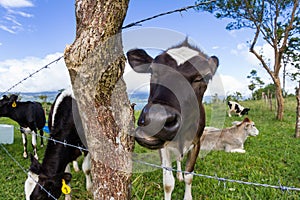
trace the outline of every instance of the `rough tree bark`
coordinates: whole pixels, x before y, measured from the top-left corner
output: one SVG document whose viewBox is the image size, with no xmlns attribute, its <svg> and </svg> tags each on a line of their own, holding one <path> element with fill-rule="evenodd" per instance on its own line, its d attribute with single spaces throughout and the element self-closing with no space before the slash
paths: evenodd
<svg viewBox="0 0 300 200">
<path fill-rule="evenodd" d="M 295 133 L 295 137 L 298 138 L 300 137 L 300 82 L 299 80 L 299 85 L 296 92 L 297 105 L 296 114 L 296 122 Z"/>
<path fill-rule="evenodd" d="M 86 142 L 91 154 L 93 186 L 93 193 L 94 199 L 130 199 L 131 153 L 133 149 L 134 141 L 130 134 L 133 131 L 132 112 L 126 91 L 126 87 L 124 82 L 121 77 L 123 73 L 125 64 L 125 59 L 122 47 L 121 30 L 122 24 L 126 14 L 129 0 L 76 0 L 76 37 L 74 43 L 66 48 L 64 56 L 69 72 L 75 97 L 76 97 L 85 132 L 85 136 L 80 135 Z"/>
</svg>

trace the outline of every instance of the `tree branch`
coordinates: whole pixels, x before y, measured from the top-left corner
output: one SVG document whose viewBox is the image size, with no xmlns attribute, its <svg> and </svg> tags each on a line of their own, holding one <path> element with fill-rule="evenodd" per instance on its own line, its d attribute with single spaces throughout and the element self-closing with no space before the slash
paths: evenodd
<svg viewBox="0 0 300 200">
<path fill-rule="evenodd" d="M 293 29 L 293 23 L 295 19 L 295 14 L 299 5 L 299 0 L 295 0 L 294 3 L 293 9 L 291 14 L 291 18 L 288 26 L 286 27 L 285 32 L 283 43 L 280 49 L 279 50 L 280 52 L 284 52 L 285 48 L 286 48 L 287 42 L 289 36 L 289 32 Z"/>
</svg>

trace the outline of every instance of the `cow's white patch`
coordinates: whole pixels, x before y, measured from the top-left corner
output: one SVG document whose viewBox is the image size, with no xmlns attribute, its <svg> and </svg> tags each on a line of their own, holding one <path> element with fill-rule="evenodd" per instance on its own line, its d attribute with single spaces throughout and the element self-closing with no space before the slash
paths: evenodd
<svg viewBox="0 0 300 200">
<path fill-rule="evenodd" d="M 180 65 L 184 63 L 188 60 L 195 56 L 199 55 L 199 52 L 195 50 L 191 49 L 188 47 L 183 46 L 183 47 L 169 49 L 167 52 L 175 61 L 176 59 L 177 64 Z"/>
<path fill-rule="evenodd" d="M 25 192 L 26 200 L 30 200 L 30 196 L 32 193 L 39 179 L 39 176 L 38 175 L 33 173 L 30 170 L 28 173 L 28 177 L 26 181 L 25 182 Z"/>
<path fill-rule="evenodd" d="M 54 107 L 52 117 L 52 127 L 54 124 L 55 116 L 58 108 L 60 104 L 66 96 L 70 96 L 75 99 L 74 95 L 73 90 L 69 88 L 69 89 L 64 90 L 59 96 L 56 101 Z"/>
</svg>

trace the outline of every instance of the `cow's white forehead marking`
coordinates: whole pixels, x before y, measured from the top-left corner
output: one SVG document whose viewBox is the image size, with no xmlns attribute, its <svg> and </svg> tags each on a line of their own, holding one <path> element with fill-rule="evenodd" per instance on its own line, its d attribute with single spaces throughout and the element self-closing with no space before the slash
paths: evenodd
<svg viewBox="0 0 300 200">
<path fill-rule="evenodd" d="M 183 46 L 183 47 L 169 49 L 167 52 L 177 63 L 177 65 L 180 65 L 184 63 L 188 60 L 195 56 L 199 55 L 199 52 L 195 50 L 188 47 Z"/>
<path fill-rule="evenodd" d="M 26 200 L 29 200 L 30 199 L 30 195 L 31 195 L 39 179 L 39 176 L 38 175 L 33 173 L 30 170 L 28 173 L 28 177 L 26 181 L 25 182 L 25 190 Z"/>
</svg>

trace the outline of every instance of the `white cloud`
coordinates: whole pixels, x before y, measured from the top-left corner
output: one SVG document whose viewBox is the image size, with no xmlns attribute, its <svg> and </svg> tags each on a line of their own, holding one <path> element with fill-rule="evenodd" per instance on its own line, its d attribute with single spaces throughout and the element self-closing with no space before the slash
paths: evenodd
<svg viewBox="0 0 300 200">
<path fill-rule="evenodd" d="M 6 12 L 1 16 L 0 17 L 4 19 L 0 21 L 0 29 L 1 29 L 9 33 L 15 34 L 16 33 L 21 30 L 23 30 L 23 25 L 19 22 L 18 17 L 28 18 L 33 17 L 33 15 L 29 13 L 23 11 L 19 11 L 18 9 L 28 7 L 33 7 L 34 5 L 31 1 L 25 0 L 0 0 L 0 7 L 1 7 L 5 8 Z"/>
<path fill-rule="evenodd" d="M 43 70 L 24 81 L 16 87 L 12 89 L 12 92 L 28 92 L 51 91 L 56 91 L 60 89 L 69 87 L 71 83 L 69 77 L 68 72 L 63 59 L 51 65 L 47 68 Z M 23 59 L 19 60 L 15 59 L 0 61 L 0 81 L 0 91 L 3 92 L 39 69 L 56 59 L 62 55 L 61 53 L 55 53 L 46 56 L 43 58 L 31 57 L 27 57 Z"/>
<path fill-rule="evenodd" d="M 33 7 L 34 5 L 31 1 L 25 0 L 0 0 L 0 4 L 2 7 L 9 8 L 14 8 L 29 7 Z"/>
<path fill-rule="evenodd" d="M 150 74 L 146 73 L 145 74 L 134 72 L 127 62 L 126 61 L 124 76 L 123 74 L 123 76 L 125 83 L 126 81 L 127 91 L 130 93 L 139 91 L 140 92 L 147 92 L 149 91 L 150 83 Z"/>
<path fill-rule="evenodd" d="M 0 29 L 1 29 L 10 33 L 15 34 L 16 32 L 12 29 L 10 29 L 10 28 L 0 24 Z"/>
<path fill-rule="evenodd" d="M 232 76 L 226 75 L 222 75 L 221 73 L 220 78 L 221 80 L 223 85 L 224 91 L 226 95 L 232 94 L 238 91 L 238 92 L 242 93 L 243 96 L 247 96 L 251 93 L 250 92 L 248 89 L 248 82 L 245 80 L 239 80 Z"/>
</svg>

